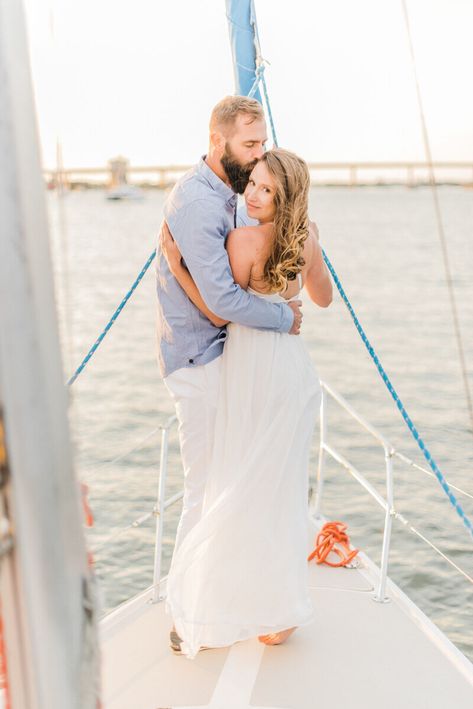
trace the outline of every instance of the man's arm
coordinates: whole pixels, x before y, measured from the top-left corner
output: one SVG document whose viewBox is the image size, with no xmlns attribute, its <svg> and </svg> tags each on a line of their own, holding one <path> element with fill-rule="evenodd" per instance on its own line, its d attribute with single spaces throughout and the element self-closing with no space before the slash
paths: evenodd
<svg viewBox="0 0 473 709">
<path fill-rule="evenodd" d="M 220 318 L 208 308 L 201 295 L 191 275 L 187 269 L 182 263 L 181 254 L 174 239 L 173 238 L 165 221 L 161 227 L 159 243 L 164 256 L 168 264 L 170 271 L 193 304 L 217 327 L 222 327 L 229 322 Z"/>
<path fill-rule="evenodd" d="M 261 329 L 289 332 L 294 324 L 294 311 L 286 304 L 271 303 L 252 294 L 248 293 L 235 283 L 231 271 L 222 233 L 223 224 L 218 224 L 214 211 L 210 208 L 207 200 L 201 199 L 184 206 L 172 213 L 168 213 L 166 217 L 171 233 L 176 242 L 193 279 L 208 308 L 222 319 Z"/>
</svg>

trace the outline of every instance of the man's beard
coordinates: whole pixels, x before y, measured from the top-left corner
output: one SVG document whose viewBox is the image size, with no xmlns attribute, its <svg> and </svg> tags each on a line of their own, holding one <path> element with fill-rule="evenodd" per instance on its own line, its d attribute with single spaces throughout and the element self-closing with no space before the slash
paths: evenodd
<svg viewBox="0 0 473 709">
<path fill-rule="evenodd" d="M 243 165 L 240 164 L 231 150 L 227 142 L 222 156 L 221 161 L 228 179 L 233 190 L 238 194 L 243 194 L 248 183 L 250 175 L 257 162 L 256 159 L 250 163 Z"/>
</svg>

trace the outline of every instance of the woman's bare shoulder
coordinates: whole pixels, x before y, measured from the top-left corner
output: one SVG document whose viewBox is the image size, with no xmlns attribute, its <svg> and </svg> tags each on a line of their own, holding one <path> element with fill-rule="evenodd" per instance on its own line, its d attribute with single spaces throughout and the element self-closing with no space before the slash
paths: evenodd
<svg viewBox="0 0 473 709">
<path fill-rule="evenodd" d="M 240 247 L 240 248 L 244 246 L 258 249 L 268 242 L 269 231 L 266 225 L 258 225 L 256 226 L 248 226 L 236 228 L 229 233 L 227 239 L 227 248 Z"/>
<path fill-rule="evenodd" d="M 266 230 L 263 225 L 257 225 L 255 226 L 247 226 L 236 228 L 229 232 L 228 239 L 236 240 L 237 241 L 245 239 L 262 239 Z"/>
</svg>

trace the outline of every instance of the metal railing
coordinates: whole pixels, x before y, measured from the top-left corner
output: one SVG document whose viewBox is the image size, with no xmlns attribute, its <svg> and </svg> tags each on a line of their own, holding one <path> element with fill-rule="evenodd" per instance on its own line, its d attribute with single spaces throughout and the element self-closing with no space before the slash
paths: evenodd
<svg viewBox="0 0 473 709">
<path fill-rule="evenodd" d="M 162 543 L 164 519 L 164 514 L 165 510 L 183 497 L 184 492 L 182 491 L 165 500 L 165 492 L 167 472 L 168 442 L 170 428 L 177 420 L 177 416 L 172 416 L 162 427 L 160 461 L 158 486 L 156 508 L 156 534 L 154 560 L 153 581 L 153 595 L 152 602 L 155 603 L 162 599 L 159 594 L 161 579 L 162 555 Z"/>
<path fill-rule="evenodd" d="M 373 426 L 352 407 L 345 399 L 326 383 L 321 380 L 322 395 L 320 409 L 320 435 L 315 494 L 311 496 L 310 511 L 316 521 L 322 519 L 322 501 L 325 479 L 325 459 L 328 455 L 340 464 L 373 498 L 385 512 L 379 583 L 372 598 L 380 603 L 390 601 L 386 595 L 389 555 L 393 518 L 397 519 L 410 531 L 428 545 L 469 581 L 473 584 L 473 577 L 461 568 L 412 525 L 394 506 L 393 473 L 393 461 L 394 457 L 432 477 L 432 473 L 418 465 L 403 454 L 395 450 L 391 443 Z M 329 396 L 371 435 L 384 452 L 386 497 L 382 496 L 357 468 L 332 446 L 328 442 L 327 406 Z M 174 414 L 160 428 L 161 436 L 160 458 L 156 502 L 152 510 L 142 515 L 127 526 L 116 531 L 99 545 L 99 550 L 124 533 L 139 526 L 153 516 L 156 517 L 155 539 L 152 592 L 151 602 L 156 603 L 163 599 L 159 589 L 165 577 L 161 578 L 162 571 L 164 515 L 165 511 L 183 498 L 183 490 L 166 499 L 166 486 L 168 463 L 168 448 L 170 431 L 178 419 Z M 473 496 L 459 487 L 451 486 L 469 498 Z M 146 441 L 155 432 L 156 428 L 142 440 Z M 116 458 L 121 460 L 126 454 Z"/>
<path fill-rule="evenodd" d="M 362 417 L 341 395 L 336 392 L 325 382 L 321 381 L 322 393 L 320 412 L 320 431 L 319 454 L 314 501 L 311 505 L 311 512 L 316 520 L 322 517 L 321 508 L 324 483 L 324 468 L 325 456 L 329 455 L 344 467 L 356 481 L 364 487 L 385 512 L 385 516 L 379 582 L 373 597 L 377 602 L 387 602 L 386 590 L 389 554 L 393 518 L 397 519 L 402 522 L 405 527 L 428 545 L 473 585 L 473 577 L 459 566 L 412 525 L 394 506 L 393 475 L 393 457 L 395 456 L 412 467 L 420 470 L 430 476 L 430 472 L 415 463 L 406 456 L 396 451 L 390 442 L 373 426 Z M 384 450 L 386 476 L 385 482 L 386 488 L 386 499 L 382 496 L 364 476 L 341 454 L 327 443 L 327 401 L 328 395 L 370 434 Z M 462 494 L 471 498 L 471 494 L 455 486 L 456 490 Z"/>
<path fill-rule="evenodd" d="M 381 570 L 378 588 L 373 598 L 379 602 L 385 602 L 389 600 L 385 594 L 392 524 L 392 519 L 395 515 L 393 487 L 393 461 L 394 449 L 387 439 L 359 414 L 353 408 L 345 399 L 324 382 L 321 381 L 322 395 L 320 410 L 320 432 L 319 455 L 316 480 L 316 489 L 312 512 L 316 519 L 322 518 L 321 507 L 324 484 L 324 470 L 325 454 L 329 455 L 346 469 L 358 483 L 360 483 L 375 500 L 385 510 L 385 517 L 381 561 Z M 342 455 L 327 443 L 327 394 L 335 401 L 363 427 L 368 431 L 383 449 L 386 469 L 386 499 L 382 497 L 369 481 Z"/>
</svg>

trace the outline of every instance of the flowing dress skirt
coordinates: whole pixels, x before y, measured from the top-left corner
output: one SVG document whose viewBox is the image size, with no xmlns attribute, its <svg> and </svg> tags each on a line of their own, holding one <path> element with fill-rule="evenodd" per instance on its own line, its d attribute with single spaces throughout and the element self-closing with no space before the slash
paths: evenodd
<svg viewBox="0 0 473 709">
<path fill-rule="evenodd" d="M 186 656 L 193 659 L 201 646 L 220 647 L 260 635 L 307 624 L 314 618 L 308 587 L 308 467 L 309 451 L 320 402 L 320 385 L 306 346 L 301 337 L 230 324 L 223 355 L 213 454 L 206 486 L 201 520 L 189 531 L 174 555 L 168 580 L 166 609 L 172 616 Z M 282 296 L 262 296 L 276 301 Z"/>
</svg>

